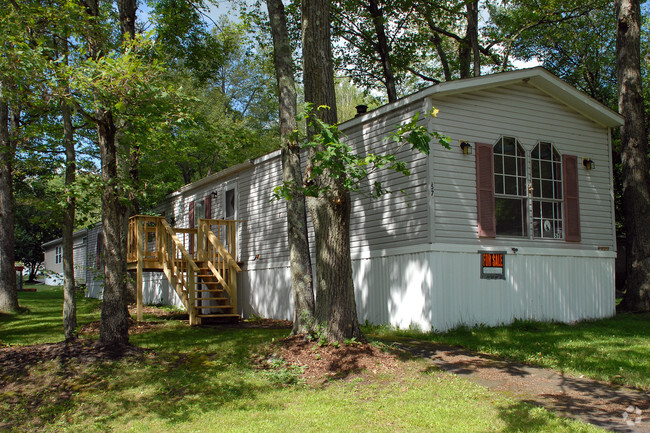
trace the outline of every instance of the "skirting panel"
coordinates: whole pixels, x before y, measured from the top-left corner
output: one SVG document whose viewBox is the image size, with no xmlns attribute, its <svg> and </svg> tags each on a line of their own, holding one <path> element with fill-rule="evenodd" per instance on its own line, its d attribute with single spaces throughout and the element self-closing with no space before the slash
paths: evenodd
<svg viewBox="0 0 650 433">
<path fill-rule="evenodd" d="M 558 251 L 558 255 L 530 253 L 515 253 L 505 255 L 504 279 L 481 279 L 481 255 L 476 251 L 440 251 L 422 250 L 378 257 L 370 257 L 353 260 L 353 268 L 358 316 L 361 323 L 388 324 L 394 327 L 444 331 L 463 325 L 471 326 L 481 324 L 492 326 L 509 323 L 517 319 L 569 322 L 585 319 L 607 317 L 615 315 L 614 282 L 614 255 L 583 254 L 578 256 L 567 255 L 567 251 Z M 276 266 L 271 268 L 255 267 L 245 269 L 239 277 L 239 312 L 246 317 L 254 316 L 291 320 L 293 312 L 290 270 L 288 266 Z M 145 273 L 144 302 L 170 304 L 181 306 L 180 301 L 162 274 Z"/>
</svg>

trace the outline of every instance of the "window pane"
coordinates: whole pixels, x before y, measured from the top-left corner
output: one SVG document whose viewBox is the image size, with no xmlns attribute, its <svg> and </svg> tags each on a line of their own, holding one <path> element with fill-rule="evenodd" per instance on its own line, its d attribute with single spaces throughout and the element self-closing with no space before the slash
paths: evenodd
<svg viewBox="0 0 650 433">
<path fill-rule="evenodd" d="M 502 194 L 504 193 L 503 176 L 499 175 L 496 175 L 495 178 L 495 194 Z"/>
<path fill-rule="evenodd" d="M 514 138 L 510 137 L 504 137 L 503 140 L 503 153 L 506 155 L 510 155 L 515 156 L 516 141 Z"/>
<path fill-rule="evenodd" d="M 516 163 L 516 158 L 512 157 L 504 156 L 504 173 L 506 174 L 515 175 L 517 174 Z"/>
<path fill-rule="evenodd" d="M 551 159 L 551 147 L 550 143 L 547 143 L 544 142 L 540 143 L 540 159 L 549 160 Z"/>
<path fill-rule="evenodd" d="M 503 154 L 503 146 L 502 141 L 503 143 L 503 138 L 501 138 L 494 147 L 493 150 L 494 154 L 497 155 L 497 154 L 499 155 Z"/>
<path fill-rule="evenodd" d="M 505 194 L 512 195 L 517 195 L 517 178 L 513 176 L 503 176 L 505 177 L 504 182 L 505 180 Z"/>
<path fill-rule="evenodd" d="M 523 199 L 495 198 L 496 229 L 497 235 L 510 236 L 526 236 L 526 225 L 525 200 Z"/>
<path fill-rule="evenodd" d="M 553 198 L 553 182 L 549 181 L 542 181 L 542 197 L 547 198 Z"/>
<path fill-rule="evenodd" d="M 494 173 L 503 173 L 503 169 L 502 156 L 499 154 L 495 154 L 494 157 Z"/>
<path fill-rule="evenodd" d="M 531 183 L 533 183 L 533 196 L 536 197 L 540 197 L 541 195 L 541 181 L 539 180 L 535 180 Z"/>
<path fill-rule="evenodd" d="M 550 162 L 542 161 L 540 165 L 541 167 L 541 175 L 540 177 L 544 179 L 553 179 L 552 166 Z"/>
</svg>

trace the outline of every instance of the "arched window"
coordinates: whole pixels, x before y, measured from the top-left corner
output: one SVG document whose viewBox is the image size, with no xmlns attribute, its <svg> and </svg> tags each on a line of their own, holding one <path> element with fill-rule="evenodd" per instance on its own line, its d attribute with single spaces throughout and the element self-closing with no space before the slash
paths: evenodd
<svg viewBox="0 0 650 433">
<path fill-rule="evenodd" d="M 563 198 L 562 175 L 562 158 L 550 142 L 539 142 L 531 152 L 531 167 L 533 224 L 533 238 L 548 238 L 563 239 L 563 221 L 562 204 Z"/>
<path fill-rule="evenodd" d="M 527 213 L 527 176 L 525 151 L 516 139 L 512 137 L 501 137 L 493 147 L 494 167 L 494 185 L 496 232 L 497 236 L 517 236 L 522 237 L 527 236 L 528 230 Z"/>
<path fill-rule="evenodd" d="M 579 175 L 576 155 L 560 155 L 551 142 L 539 141 L 529 154 L 515 137 L 502 136 L 494 145 L 483 143 L 476 143 L 477 218 L 478 236 L 482 238 L 507 237 L 523 237 L 531 239 L 562 239 L 568 242 L 581 242 L 579 194 Z"/>
</svg>

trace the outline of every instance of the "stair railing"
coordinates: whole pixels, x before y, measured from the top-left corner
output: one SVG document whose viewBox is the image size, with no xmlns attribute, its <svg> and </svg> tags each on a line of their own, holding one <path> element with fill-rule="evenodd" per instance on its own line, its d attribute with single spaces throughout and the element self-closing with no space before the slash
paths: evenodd
<svg viewBox="0 0 650 433">
<path fill-rule="evenodd" d="M 199 267 L 180 241 L 171 227 L 164 218 L 160 222 L 164 231 L 165 236 L 161 244 L 160 259 L 162 263 L 163 271 L 186 307 L 189 315 L 190 326 L 198 324 L 197 309 L 195 305 L 196 289 L 196 276 L 199 271 Z"/>
<path fill-rule="evenodd" d="M 237 273 L 242 272 L 234 257 L 236 249 L 236 225 L 237 221 L 229 220 L 199 219 L 197 242 L 197 253 L 200 261 L 205 261 L 208 267 L 214 276 L 224 289 L 230 298 L 230 303 L 236 313 L 237 309 Z M 218 232 L 221 235 L 221 227 L 225 225 L 227 244 L 231 249 L 226 248 L 215 233 L 210 228 L 214 225 L 220 226 Z"/>
</svg>

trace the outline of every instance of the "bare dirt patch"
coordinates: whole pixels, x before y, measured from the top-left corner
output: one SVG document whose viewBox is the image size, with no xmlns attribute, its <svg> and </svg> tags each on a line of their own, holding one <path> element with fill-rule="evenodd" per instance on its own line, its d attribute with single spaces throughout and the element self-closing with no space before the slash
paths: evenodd
<svg viewBox="0 0 650 433">
<path fill-rule="evenodd" d="M 16 381 L 20 377 L 28 373 L 30 368 L 35 365 L 48 361 L 57 361 L 63 364 L 74 363 L 80 365 L 93 363 L 99 360 L 116 360 L 128 357 L 135 357 L 140 356 L 147 352 L 146 350 L 135 346 L 106 346 L 95 340 L 80 339 L 73 342 L 65 342 L 24 346 L 14 346 L 0 348 L 0 385 Z"/>
<path fill-rule="evenodd" d="M 273 345 L 272 354 L 257 360 L 261 368 L 272 368 L 274 359 L 281 359 L 290 366 L 298 367 L 301 372 L 300 377 L 309 385 L 313 386 L 322 385 L 334 379 L 349 379 L 357 377 L 368 377 L 383 373 L 391 373 L 397 371 L 399 367 L 399 360 L 395 354 L 386 352 L 375 346 L 367 343 L 355 343 L 335 345 L 318 345 L 315 341 L 310 341 L 303 335 L 287 337 Z"/>
</svg>

